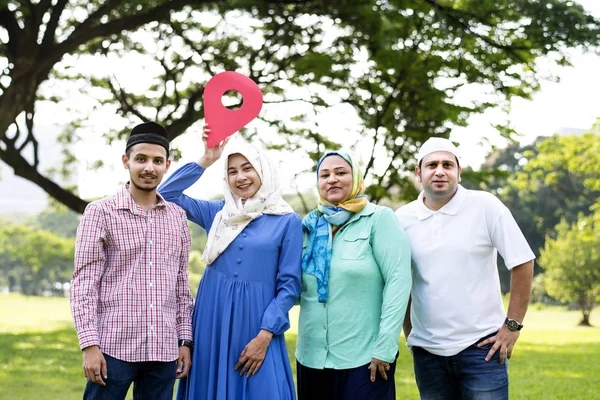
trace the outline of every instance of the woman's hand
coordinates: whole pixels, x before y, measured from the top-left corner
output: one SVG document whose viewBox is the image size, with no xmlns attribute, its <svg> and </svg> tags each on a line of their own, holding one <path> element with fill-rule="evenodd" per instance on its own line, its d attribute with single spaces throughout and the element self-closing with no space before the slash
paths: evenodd
<svg viewBox="0 0 600 400">
<path fill-rule="evenodd" d="M 375 382 L 376 378 L 376 374 L 378 370 L 380 374 L 384 380 L 387 380 L 387 376 L 386 371 L 390 370 L 390 363 L 374 358 L 372 358 L 372 360 L 368 368 L 370 371 L 370 378 L 371 382 Z"/>
<path fill-rule="evenodd" d="M 208 133 L 211 131 L 206 123 L 203 127 L 203 134 L 202 136 L 205 149 L 204 155 L 200 159 L 197 163 L 205 169 L 209 167 L 220 158 L 223 152 L 225 146 L 230 138 L 226 139 L 216 146 L 211 148 L 208 147 L 207 143 Z"/>
<path fill-rule="evenodd" d="M 243 366 L 240 372 L 240 376 L 247 372 L 247 377 L 255 375 L 262 365 L 269 345 L 273 335 L 273 333 L 262 329 L 259 334 L 246 345 L 240 356 L 237 364 L 235 365 L 234 370 L 237 370 Z"/>
</svg>

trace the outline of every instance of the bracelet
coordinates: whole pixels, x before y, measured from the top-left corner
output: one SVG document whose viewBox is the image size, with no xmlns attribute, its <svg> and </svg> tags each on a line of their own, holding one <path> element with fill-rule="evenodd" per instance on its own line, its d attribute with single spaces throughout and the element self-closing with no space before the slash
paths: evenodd
<svg viewBox="0 0 600 400">
<path fill-rule="evenodd" d="M 194 347 L 193 341 L 183 339 L 178 341 L 178 346 L 180 347 L 184 346 L 190 348 L 192 351 Z"/>
</svg>

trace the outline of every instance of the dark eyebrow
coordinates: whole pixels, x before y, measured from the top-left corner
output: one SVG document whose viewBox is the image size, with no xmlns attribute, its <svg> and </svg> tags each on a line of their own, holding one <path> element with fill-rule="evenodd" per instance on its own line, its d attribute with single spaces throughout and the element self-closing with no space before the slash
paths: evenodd
<svg viewBox="0 0 600 400">
<path fill-rule="evenodd" d="M 456 163 L 452 160 L 431 160 L 424 163 L 427 165 L 434 163 L 445 163 L 454 164 Z"/>
<path fill-rule="evenodd" d="M 252 166 L 252 165 L 249 161 L 244 163 L 240 166 L 242 168 L 248 165 Z M 233 169 L 233 170 L 237 169 L 234 167 L 230 167 L 229 166 L 228 171 Z"/>
<path fill-rule="evenodd" d="M 137 157 L 141 157 L 157 159 L 164 159 L 164 157 L 162 156 L 150 157 L 147 155 L 142 153 L 138 153 L 133 156 Z"/>
</svg>

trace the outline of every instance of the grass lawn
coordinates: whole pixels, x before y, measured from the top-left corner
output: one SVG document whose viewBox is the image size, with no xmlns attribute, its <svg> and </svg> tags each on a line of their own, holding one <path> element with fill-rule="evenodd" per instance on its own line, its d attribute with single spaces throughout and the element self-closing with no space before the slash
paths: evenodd
<svg viewBox="0 0 600 400">
<path fill-rule="evenodd" d="M 81 399 L 85 380 L 81 371 L 81 356 L 70 318 L 68 299 L 26 297 L 12 295 L 0 295 L 0 399 L 23 400 L 36 399 Z M 532 306 L 525 321 L 525 326 L 509 365 L 511 399 L 600 399 L 600 327 L 578 327 L 579 312 L 555 308 L 538 310 Z M 397 394 L 399 399 L 419 399 L 412 370 L 412 360 L 402 338 L 396 377 Z M 295 348 L 297 309 L 293 309 L 291 317 L 293 322 L 291 331 L 286 335 L 291 359 Z M 600 308 L 592 314 L 592 324 L 600 325 Z M 291 365 L 295 371 L 295 360 Z"/>
</svg>

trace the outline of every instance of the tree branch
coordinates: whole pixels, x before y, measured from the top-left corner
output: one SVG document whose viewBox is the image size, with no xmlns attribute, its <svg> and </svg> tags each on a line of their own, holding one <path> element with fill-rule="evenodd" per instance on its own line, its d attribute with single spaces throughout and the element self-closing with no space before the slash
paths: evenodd
<svg viewBox="0 0 600 400">
<path fill-rule="evenodd" d="M 60 186 L 50 179 L 40 174 L 38 170 L 34 167 L 14 148 L 7 145 L 7 150 L 0 149 L 0 158 L 9 166 L 14 170 L 15 175 L 23 178 L 35 184 L 47 193 L 71 209 L 79 213 L 83 212 L 88 203 L 76 195 L 69 191 L 64 189 Z"/>
<path fill-rule="evenodd" d="M 181 118 L 173 122 L 168 126 L 166 128 L 169 133 L 169 138 L 171 141 L 185 132 L 186 129 L 199 119 L 203 114 L 204 106 L 198 111 L 195 110 L 195 104 L 202 98 L 204 91 L 204 86 L 203 86 L 188 97 L 188 102 L 186 110 Z"/>
<path fill-rule="evenodd" d="M 32 12 L 32 21 L 33 21 L 35 25 L 39 27 L 42 23 L 44 14 L 48 11 L 51 6 L 52 0 L 40 0 L 38 4 L 36 5 L 31 4 L 33 5 Z"/>
<path fill-rule="evenodd" d="M 7 55 L 9 60 L 13 60 L 16 55 L 20 40 L 19 40 L 22 34 L 22 30 L 19 25 L 14 14 L 8 10 L 7 6 L 6 8 L 0 8 L 0 25 L 7 31 L 9 38 L 7 46 Z"/>
<path fill-rule="evenodd" d="M 202 56 L 206 51 L 206 46 L 204 45 L 198 47 L 195 42 L 189 39 L 184 33 L 179 24 L 171 24 L 171 27 L 175 33 L 181 37 L 186 45 L 188 45 L 193 51 L 199 55 L 202 61 L 210 75 L 213 76 L 216 74 L 209 62 Z M 208 36 L 217 29 L 223 20 L 222 18 L 209 30 L 204 35 L 204 37 Z M 208 41 L 205 42 L 208 43 Z"/>
<path fill-rule="evenodd" d="M 172 0 L 163 3 L 145 12 L 132 15 L 128 15 L 108 22 L 104 24 L 86 24 L 85 22 L 79 25 L 69 37 L 55 48 L 53 52 L 54 57 L 49 57 L 48 61 L 53 65 L 65 54 L 75 51 L 80 46 L 98 37 L 106 37 L 126 31 L 138 28 L 148 23 L 156 21 L 161 22 L 169 19 L 172 11 L 177 11 L 187 5 L 191 4 L 198 5 L 211 3 L 213 1 L 205 0 Z"/>
<path fill-rule="evenodd" d="M 113 95 L 118 101 L 121 106 L 122 110 L 126 113 L 130 113 L 138 117 L 143 121 L 148 121 L 150 120 L 139 111 L 131 104 L 127 100 L 127 96 L 123 89 L 122 89 L 120 85 L 117 89 L 113 84 L 111 79 L 107 77 L 107 82 L 111 91 Z M 116 77 L 112 76 L 117 82 Z"/>
<path fill-rule="evenodd" d="M 41 51 L 45 53 L 47 49 L 53 47 L 55 44 L 56 30 L 62 14 L 68 1 L 69 0 L 57 0 L 57 4 L 52 7 L 51 15 L 50 19 L 46 25 L 46 30 L 45 30 L 41 45 Z"/>
<path fill-rule="evenodd" d="M 458 11 L 450 7 L 444 6 L 433 0 L 424 0 L 428 3 L 435 9 L 447 16 L 447 17 L 461 25 L 467 32 L 483 41 L 487 44 L 493 47 L 504 51 L 510 54 L 522 63 L 532 68 L 532 66 L 515 51 L 518 50 L 525 50 L 530 51 L 531 47 L 521 46 L 507 45 L 499 43 L 486 36 L 473 31 L 469 24 L 469 20 L 475 20 L 488 26 L 492 26 L 489 23 L 482 21 L 480 16 L 463 10 Z M 468 20 L 459 15 L 460 13 L 470 18 Z"/>
<path fill-rule="evenodd" d="M 20 153 L 30 142 L 33 148 L 33 157 L 34 155 L 33 167 L 37 169 L 39 166 L 39 151 L 38 142 L 35 137 L 33 133 L 34 117 L 35 113 L 34 109 L 35 103 L 31 102 L 27 107 L 25 111 L 25 120 L 27 131 L 27 136 L 23 142 L 15 149 Z"/>
</svg>

